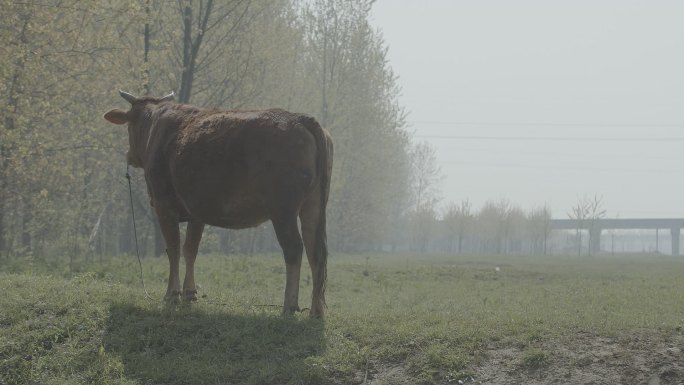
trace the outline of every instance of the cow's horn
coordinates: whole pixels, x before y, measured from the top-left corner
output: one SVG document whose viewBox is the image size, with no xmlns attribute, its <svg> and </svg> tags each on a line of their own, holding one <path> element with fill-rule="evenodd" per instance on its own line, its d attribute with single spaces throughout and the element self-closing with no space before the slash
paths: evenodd
<svg viewBox="0 0 684 385">
<path fill-rule="evenodd" d="M 140 100 L 136 97 L 128 93 L 121 90 L 119 92 L 122 97 L 127 101 L 132 104 L 133 104 L 139 101 Z"/>
<path fill-rule="evenodd" d="M 165 101 L 169 101 L 173 100 L 175 96 L 175 92 L 173 91 L 170 92 L 170 93 L 164 96 L 159 100 L 163 102 Z"/>
</svg>

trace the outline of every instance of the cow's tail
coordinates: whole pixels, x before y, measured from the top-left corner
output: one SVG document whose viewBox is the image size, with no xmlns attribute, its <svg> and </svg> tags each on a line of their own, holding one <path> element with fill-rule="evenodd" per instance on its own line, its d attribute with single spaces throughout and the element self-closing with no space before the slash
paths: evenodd
<svg viewBox="0 0 684 385">
<path fill-rule="evenodd" d="M 328 253 L 326 223 L 326 210 L 330 189 L 331 176 L 333 163 L 333 146 L 332 141 L 329 135 L 314 118 L 306 115 L 302 115 L 299 120 L 315 138 L 317 150 L 316 153 L 316 167 L 318 175 L 318 180 L 320 184 L 320 201 L 318 225 L 316 229 L 315 242 L 315 251 L 317 262 L 316 280 L 314 282 L 319 283 L 314 288 L 314 294 L 323 301 L 323 306 L 325 306 L 325 294 L 327 275 L 327 259 Z"/>
</svg>

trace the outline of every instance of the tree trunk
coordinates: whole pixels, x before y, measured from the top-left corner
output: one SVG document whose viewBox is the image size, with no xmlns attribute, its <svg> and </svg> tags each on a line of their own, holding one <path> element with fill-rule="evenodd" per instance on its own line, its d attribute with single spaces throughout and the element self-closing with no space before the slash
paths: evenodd
<svg viewBox="0 0 684 385">
<path fill-rule="evenodd" d="M 24 200 L 22 210 L 22 222 L 21 245 L 25 252 L 31 252 L 31 233 L 30 226 L 32 219 L 32 212 L 28 202 Z"/>
<path fill-rule="evenodd" d="M 0 257 L 6 255 L 5 228 L 4 224 L 5 212 L 5 198 L 7 195 L 5 191 L 6 168 L 4 158 L 4 150 L 2 145 L 0 145 Z"/>
<path fill-rule="evenodd" d="M 200 47 L 204 36 L 207 31 L 208 20 L 212 12 L 213 4 L 213 0 L 208 0 L 203 15 L 201 8 L 198 17 L 199 30 L 193 41 L 192 32 L 192 20 L 193 16 L 192 7 L 188 1 L 183 10 L 183 64 L 180 89 L 179 94 L 179 103 L 188 103 L 192 94 L 193 81 L 194 79 L 196 62 Z"/>
<path fill-rule="evenodd" d="M 189 3 L 183 8 L 183 64 L 179 94 L 178 98 L 180 103 L 185 103 L 189 102 L 192 87 L 193 71 L 192 65 L 193 61 L 192 54 L 192 8 Z"/>
</svg>

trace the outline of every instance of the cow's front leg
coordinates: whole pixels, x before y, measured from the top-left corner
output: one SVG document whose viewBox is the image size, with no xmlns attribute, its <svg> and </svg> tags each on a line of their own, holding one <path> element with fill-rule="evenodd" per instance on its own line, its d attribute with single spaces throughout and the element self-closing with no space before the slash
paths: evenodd
<svg viewBox="0 0 684 385">
<path fill-rule="evenodd" d="M 180 243 L 179 220 L 178 214 L 175 211 L 169 210 L 158 204 L 155 207 L 159 223 L 166 245 L 166 250 L 169 262 L 169 273 L 167 290 L 164 299 L 168 302 L 178 302 L 181 291 L 179 275 Z"/>
<path fill-rule="evenodd" d="M 197 299 L 196 293 L 197 293 L 196 285 L 194 279 L 194 263 L 196 258 L 204 227 L 204 224 L 198 222 L 190 221 L 187 226 L 186 237 L 183 247 L 183 254 L 186 264 L 186 271 L 183 286 L 183 299 L 186 301 L 196 301 Z"/>
</svg>

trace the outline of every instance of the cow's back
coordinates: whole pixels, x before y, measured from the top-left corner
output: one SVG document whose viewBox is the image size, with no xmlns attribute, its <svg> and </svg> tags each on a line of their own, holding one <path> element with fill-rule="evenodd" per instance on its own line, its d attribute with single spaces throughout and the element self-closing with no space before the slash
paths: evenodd
<svg viewBox="0 0 684 385">
<path fill-rule="evenodd" d="M 212 111 L 197 116 L 178 129 L 175 145 L 170 149 L 169 164 L 174 188 L 181 203 L 191 216 L 211 225 L 232 228 L 242 228 L 254 226 L 269 219 L 274 211 L 298 206 L 311 190 L 316 172 L 316 143 L 314 137 L 300 122 L 301 115 L 279 110 L 257 111 Z"/>
</svg>

